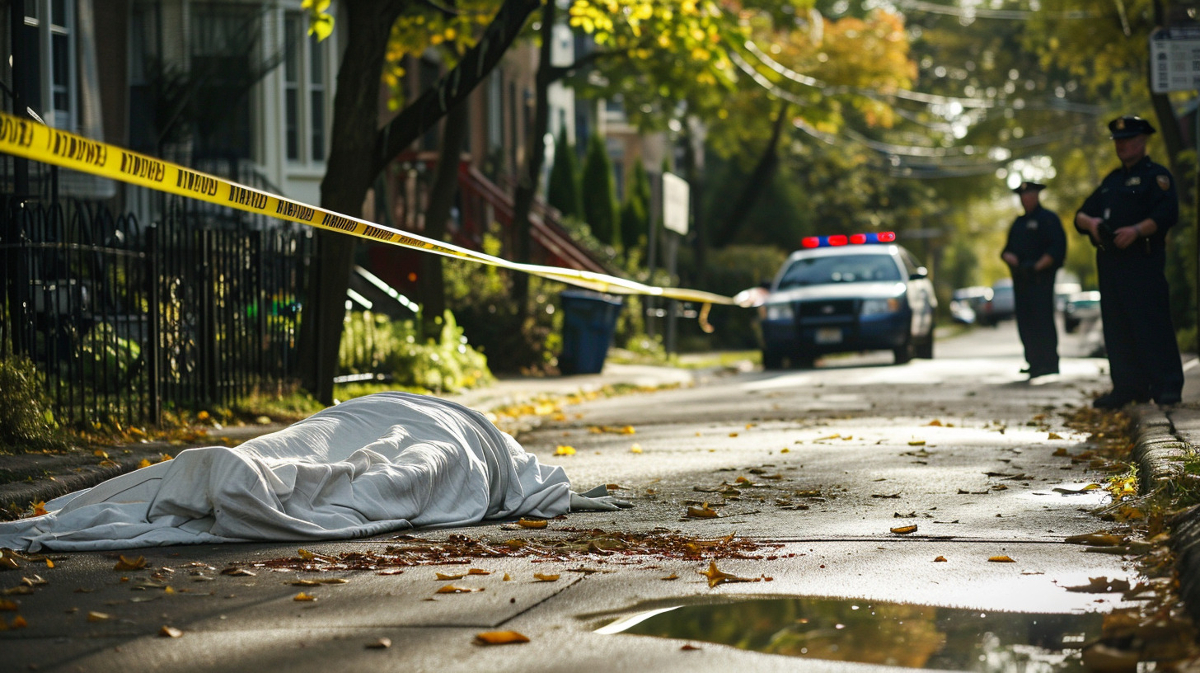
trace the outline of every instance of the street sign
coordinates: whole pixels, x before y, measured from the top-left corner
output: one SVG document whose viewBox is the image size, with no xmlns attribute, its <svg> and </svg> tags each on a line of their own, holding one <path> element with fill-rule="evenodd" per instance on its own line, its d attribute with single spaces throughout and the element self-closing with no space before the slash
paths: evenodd
<svg viewBox="0 0 1200 673">
<path fill-rule="evenodd" d="M 1159 28 L 1150 34 L 1151 85 L 1153 93 L 1164 93 L 1172 91 L 1200 90 L 1200 25 L 1187 27 Z"/>
<path fill-rule="evenodd" d="M 687 235 L 689 228 L 690 196 L 690 187 L 687 181 L 674 174 L 663 172 L 663 226 L 682 235 Z"/>
</svg>

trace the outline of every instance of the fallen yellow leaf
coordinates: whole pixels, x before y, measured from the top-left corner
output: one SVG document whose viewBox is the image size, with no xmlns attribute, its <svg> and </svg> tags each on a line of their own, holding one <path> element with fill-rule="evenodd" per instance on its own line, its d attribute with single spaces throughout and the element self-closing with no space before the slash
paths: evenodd
<svg viewBox="0 0 1200 673">
<path fill-rule="evenodd" d="M 644 452 L 640 444 L 634 443 L 630 449 L 631 453 L 640 454 Z"/>
<path fill-rule="evenodd" d="M 692 518 L 716 518 L 720 516 L 719 513 L 711 508 L 706 503 L 701 507 L 697 507 L 691 506 L 687 508 L 686 516 Z"/>
<path fill-rule="evenodd" d="M 1011 563 L 1016 562 L 1007 555 L 996 555 L 988 558 L 988 562 L 1007 563 Z"/>
<path fill-rule="evenodd" d="M 934 419 L 927 424 L 928 426 L 937 427 L 942 427 L 943 423 L 938 419 Z"/>
<path fill-rule="evenodd" d="M 717 567 L 715 561 L 711 561 L 708 570 L 697 573 L 706 577 L 710 588 L 713 588 L 720 584 L 726 583 L 745 582 L 754 582 L 759 580 L 756 578 L 746 578 L 740 577 L 720 571 Z"/>
<path fill-rule="evenodd" d="M 385 649 L 390 648 L 392 643 L 391 640 L 385 637 L 381 637 L 375 641 L 366 645 L 366 649 Z"/>
<path fill-rule="evenodd" d="M 511 581 L 511 576 L 507 573 L 505 573 L 502 578 L 502 581 Z"/>
<path fill-rule="evenodd" d="M 299 592 L 293 599 L 294 601 L 305 602 L 312 602 L 317 600 L 317 597 L 313 595 L 303 592 Z"/>
<path fill-rule="evenodd" d="M 660 578 L 661 580 L 666 581 L 671 581 L 679 579 L 678 575 L 675 573 L 673 573 L 665 577 Z"/>
<path fill-rule="evenodd" d="M 947 562 L 947 559 L 943 556 L 939 556 L 934 559 L 934 562 Z"/>
<path fill-rule="evenodd" d="M 738 433 L 736 432 L 731 432 L 730 434 L 729 432 L 729 437 L 738 437 Z"/>
<path fill-rule="evenodd" d="M 554 454 L 554 455 L 559 456 L 569 456 L 576 455 L 576 449 L 570 446 L 564 445 L 558 445 Z"/>
<path fill-rule="evenodd" d="M 436 579 L 439 581 L 452 581 L 461 579 L 466 577 L 466 573 L 456 574 L 449 574 L 438 572 L 436 574 Z"/>
<path fill-rule="evenodd" d="M 526 643 L 531 642 L 528 637 L 516 631 L 490 631 L 476 634 L 475 639 L 477 643 L 484 645 L 496 645 Z"/>
<path fill-rule="evenodd" d="M 108 459 L 109 455 L 104 451 L 99 449 L 93 450 L 93 455 L 104 459 Z"/>
<path fill-rule="evenodd" d="M 1070 536 L 1064 539 L 1066 543 L 1108 547 L 1121 545 L 1125 542 L 1125 538 L 1117 535 L 1102 533 L 1092 533 Z"/>
<path fill-rule="evenodd" d="M 14 611 L 18 610 L 18 604 L 14 601 L 6 599 L 0 599 L 0 611 Z"/>
<path fill-rule="evenodd" d="M 780 453 L 789 453 L 790 451 L 790 449 L 786 447 L 785 447 L 780 450 Z"/>
<path fill-rule="evenodd" d="M 490 575 L 492 571 L 487 571 L 482 569 L 476 568 L 469 568 L 467 574 L 468 575 Z"/>
<path fill-rule="evenodd" d="M 147 563 L 144 557 L 140 556 L 135 559 L 129 559 L 123 555 L 120 555 L 118 560 L 113 569 L 119 571 L 137 570 L 145 568 Z"/>
<path fill-rule="evenodd" d="M 1069 451 L 1064 447 L 1060 447 L 1053 452 L 1051 456 L 1058 457 L 1069 457 Z"/>
<path fill-rule="evenodd" d="M 45 508 L 45 501 L 39 501 L 33 505 L 33 512 L 35 516 L 39 516 L 47 514 L 47 510 Z"/>
<path fill-rule="evenodd" d="M 144 458 L 139 462 L 138 467 L 139 469 L 151 466 L 152 464 L 149 460 Z"/>
<path fill-rule="evenodd" d="M 539 581 L 548 582 L 552 582 L 556 581 L 560 578 L 560 574 L 552 574 L 534 573 L 534 578 Z"/>
<path fill-rule="evenodd" d="M 1050 432 L 1047 439 L 1050 440 L 1059 440 L 1063 439 L 1061 436 L 1056 433 L 1052 432 Z"/>
<path fill-rule="evenodd" d="M 926 444 L 925 440 L 910 440 L 908 443 L 909 446 L 923 446 Z"/>
<path fill-rule="evenodd" d="M 107 620 L 111 618 L 111 615 L 105 613 L 90 611 L 87 615 L 87 621 L 92 622 L 98 622 Z"/>
<path fill-rule="evenodd" d="M 635 434 L 636 432 L 635 428 L 630 425 L 626 425 L 619 429 L 619 434 Z"/>
<path fill-rule="evenodd" d="M 516 524 L 522 527 L 533 529 L 542 529 L 547 527 L 547 520 L 532 520 L 521 518 Z"/>
<path fill-rule="evenodd" d="M 179 638 L 183 635 L 183 631 L 174 627 L 164 625 L 160 630 L 158 634 L 159 637 Z"/>
<path fill-rule="evenodd" d="M 474 588 L 460 587 L 453 585 L 446 585 L 440 588 L 434 593 L 441 594 L 453 594 L 464 593 L 479 592 L 484 590 L 484 588 Z"/>
<path fill-rule="evenodd" d="M 904 526 L 892 528 L 889 531 L 895 534 L 909 534 L 917 531 L 918 527 L 915 523 L 911 525 Z"/>
</svg>

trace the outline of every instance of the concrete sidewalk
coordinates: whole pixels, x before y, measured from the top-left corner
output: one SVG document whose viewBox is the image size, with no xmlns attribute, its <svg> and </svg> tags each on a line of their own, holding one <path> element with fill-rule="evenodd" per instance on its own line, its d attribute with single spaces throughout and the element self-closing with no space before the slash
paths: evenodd
<svg viewBox="0 0 1200 673">
<path fill-rule="evenodd" d="M 0 507 L 14 503 L 23 509 L 68 493 L 93 486 L 108 479 L 136 469 L 143 460 L 157 462 L 165 454 L 174 455 L 187 448 L 226 443 L 238 443 L 284 428 L 283 423 L 220 428 L 192 442 L 181 445 L 160 441 L 102 448 L 104 455 L 98 455 L 90 448 L 66 454 L 18 454 L 4 457 L 0 477 Z M 658 387 L 693 384 L 718 372 L 712 369 L 685 369 L 666 366 L 616 364 L 608 363 L 601 374 L 547 377 L 504 377 L 489 386 L 441 396 L 485 413 L 508 407 L 599 391 L 614 386 Z M 535 427 L 542 419 L 534 414 L 506 418 L 501 426 L 513 434 Z"/>
</svg>

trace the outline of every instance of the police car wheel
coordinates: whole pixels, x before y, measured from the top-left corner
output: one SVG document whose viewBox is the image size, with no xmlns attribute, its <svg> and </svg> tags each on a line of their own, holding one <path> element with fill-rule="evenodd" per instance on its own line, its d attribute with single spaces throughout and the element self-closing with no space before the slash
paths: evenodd
<svg viewBox="0 0 1200 673">
<path fill-rule="evenodd" d="M 915 357 L 923 359 L 933 359 L 934 355 L 934 335 L 931 329 L 927 337 L 923 339 L 919 345 L 916 348 Z"/>
<path fill-rule="evenodd" d="M 783 355 L 777 351 L 765 349 L 762 352 L 762 362 L 764 370 L 778 370 L 783 368 Z"/>
</svg>

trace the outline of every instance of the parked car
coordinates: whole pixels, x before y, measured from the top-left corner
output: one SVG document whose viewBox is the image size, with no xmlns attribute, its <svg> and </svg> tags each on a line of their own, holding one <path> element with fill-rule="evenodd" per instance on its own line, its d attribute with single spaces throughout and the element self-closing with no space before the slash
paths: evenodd
<svg viewBox="0 0 1200 673">
<path fill-rule="evenodd" d="M 981 305 L 981 310 L 977 312 L 977 318 L 980 325 L 994 326 L 1001 320 L 1014 318 L 1015 308 L 1014 293 L 1011 279 L 1006 279 L 997 280 L 992 287 L 992 297 Z"/>
<path fill-rule="evenodd" d="M 802 240 L 803 249 L 792 253 L 772 281 L 766 301 L 762 308 L 763 362 L 765 369 L 780 369 L 786 360 L 797 366 L 809 366 L 820 354 L 882 349 L 892 350 L 897 364 L 915 357 L 933 357 L 935 294 L 927 272 L 906 249 L 894 243 L 896 235 L 889 233 L 810 237 Z"/>
<path fill-rule="evenodd" d="M 1099 319 L 1100 315 L 1100 293 L 1097 291 L 1075 292 L 1065 303 L 1063 311 L 1064 329 L 1069 333 L 1075 332 L 1083 322 Z"/>
<path fill-rule="evenodd" d="M 949 308 L 952 319 L 963 324 L 971 324 L 975 323 L 982 305 L 986 302 L 991 300 L 993 293 L 992 288 L 984 286 L 972 286 L 958 289 L 953 292 Z"/>
</svg>

